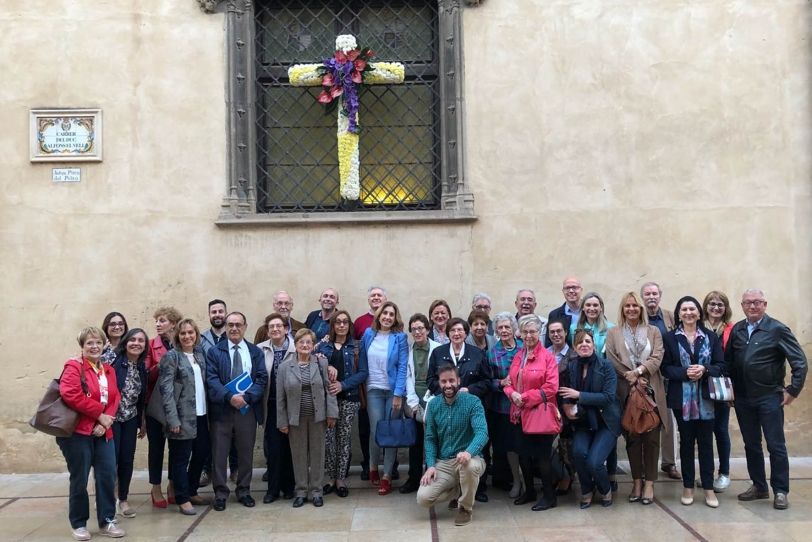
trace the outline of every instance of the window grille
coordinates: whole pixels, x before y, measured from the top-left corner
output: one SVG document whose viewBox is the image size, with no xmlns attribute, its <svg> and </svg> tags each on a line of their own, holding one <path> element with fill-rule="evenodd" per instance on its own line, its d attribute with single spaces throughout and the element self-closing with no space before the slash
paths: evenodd
<svg viewBox="0 0 812 542">
<path fill-rule="evenodd" d="M 258 213 L 284 213 L 439 209 L 442 195 L 442 144 L 438 9 L 436 0 L 263 0 L 255 4 L 256 152 L 256 200 Z M 325 115 L 324 106 L 315 99 L 322 87 L 291 87 L 286 70 L 293 64 L 320 62 L 335 52 L 335 37 L 340 34 L 354 34 L 360 47 L 371 47 L 375 52 L 377 61 L 402 62 L 405 66 L 405 82 L 400 85 L 369 86 L 360 96 L 360 198 L 358 202 L 341 201 L 339 190 L 336 114 Z"/>
</svg>

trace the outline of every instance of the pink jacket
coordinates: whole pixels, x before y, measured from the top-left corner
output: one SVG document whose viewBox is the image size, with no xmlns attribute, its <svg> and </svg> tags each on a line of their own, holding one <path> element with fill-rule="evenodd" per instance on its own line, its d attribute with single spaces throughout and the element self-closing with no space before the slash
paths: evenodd
<svg viewBox="0 0 812 542">
<path fill-rule="evenodd" d="M 540 390 L 544 390 L 548 402 L 556 403 L 556 396 L 559 386 L 558 366 L 555 357 L 539 342 L 533 351 L 528 354 L 527 361 L 523 369 L 520 369 L 525 348 L 521 349 L 514 358 L 509 370 L 510 384 L 503 389 L 509 399 L 514 392 L 518 392 L 519 372 L 521 371 L 522 390 L 521 395 L 525 408 L 531 408 L 543 402 Z M 511 419 L 517 424 L 518 418 L 518 408 L 511 402 Z"/>
</svg>

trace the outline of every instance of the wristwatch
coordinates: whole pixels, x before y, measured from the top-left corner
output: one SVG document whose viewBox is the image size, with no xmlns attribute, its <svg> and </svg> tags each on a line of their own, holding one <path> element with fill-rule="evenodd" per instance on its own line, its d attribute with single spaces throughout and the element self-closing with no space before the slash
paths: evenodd
<svg viewBox="0 0 812 542">
<path fill-rule="evenodd" d="M 635 372 L 639 375 L 637 376 L 642 376 L 643 372 L 642 365 L 635 370 Z"/>
</svg>

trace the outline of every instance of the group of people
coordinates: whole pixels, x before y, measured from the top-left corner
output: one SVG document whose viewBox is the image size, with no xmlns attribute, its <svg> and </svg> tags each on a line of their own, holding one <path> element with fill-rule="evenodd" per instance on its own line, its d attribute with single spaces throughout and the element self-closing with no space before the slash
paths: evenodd
<svg viewBox="0 0 812 542">
<path fill-rule="evenodd" d="M 488 484 L 508 491 L 516 506 L 531 503 L 537 512 L 556 507 L 557 497 L 570 493 L 577 475 L 581 494 L 580 507 L 611 506 L 616 495 L 617 439 L 623 434 L 634 483 L 628 501 L 652 504 L 658 469 L 683 482 L 682 505 L 693 504 L 695 486 L 702 488 L 707 506 L 719 507 L 717 495 L 730 485 L 729 401 L 711 399 L 711 381 L 731 380 L 752 485 L 739 500 L 769 499 L 761 440 L 763 432 L 770 455 L 774 508 L 788 508 L 789 466 L 783 431 L 783 409 L 802 391 L 807 371 L 807 359 L 789 328 L 766 314 L 767 302 L 761 290 L 746 290 L 740 303 L 746 319 L 734 324 L 732 307 L 724 292 L 711 291 L 701 303 L 690 295 L 680 298 L 673 312 L 660 307 L 662 292 L 656 282 L 622 295 L 616 324 L 609 321 L 601 295 L 584 291 L 577 277 L 563 281 L 564 303 L 545 318 L 537 315 L 533 290 L 519 290 L 513 310 L 491 315 L 491 297 L 477 293 L 467 318 L 454 317 L 446 300 L 433 301 L 427 315 L 417 312 L 406 320 L 381 286 L 368 289 L 369 311 L 353 321 L 334 289 L 326 289 L 304 323 L 292 319 L 293 299 L 284 291 L 274 294 L 273 311 L 256 331 L 253 343 L 246 340 L 247 319 L 218 298 L 208 303 L 209 328 L 202 334 L 197 323 L 170 306 L 154 311 L 156 334 L 151 340 L 144 329 L 130 329 L 122 313 L 110 312 L 100 328 L 85 327 L 77 338 L 83 352 L 66 362 L 59 387 L 64 401 L 82 415 L 74 435 L 56 439 L 70 470 L 69 517 L 75 540 L 89 540 L 88 476 L 91 466 L 95 473 L 97 519 L 103 536 L 123 537 L 115 516 L 135 517 L 128 496 L 137 439 L 147 436 L 152 505 L 162 509 L 173 503 L 187 516 L 212 503 L 197 492 L 211 480 L 214 492 L 213 510 L 224 511 L 230 494 L 228 467 L 239 504 L 256 506 L 250 492 L 257 427 L 264 425 L 266 504 L 283 497 L 299 508 L 307 502 L 323 507 L 325 494 L 347 497 L 351 431 L 357 419 L 361 448 L 361 477 L 387 496 L 398 476 L 397 449 L 378 447 L 375 436 L 378 421 L 406 416 L 416 420 L 417 438 L 409 450 L 408 478 L 397 491 L 416 494 L 421 507 L 448 500 L 458 526 L 471 522 L 474 501 L 488 502 Z M 638 394 L 652 404 L 656 422 L 637 432 L 624 418 Z M 162 467 L 168 445 L 167 495 L 162 490 Z M 678 433 L 682 474 L 676 468 L 674 426 Z M 720 465 L 714 479 L 714 436 Z M 695 479 L 694 457 L 698 448 L 699 480 Z M 785 383 L 785 363 L 792 369 L 790 383 Z M 540 499 L 534 480 L 541 479 Z"/>
</svg>

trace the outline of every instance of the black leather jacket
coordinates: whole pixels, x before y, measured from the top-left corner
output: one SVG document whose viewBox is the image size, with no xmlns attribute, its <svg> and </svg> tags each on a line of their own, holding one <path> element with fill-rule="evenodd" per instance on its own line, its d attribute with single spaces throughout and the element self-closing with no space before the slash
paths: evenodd
<svg viewBox="0 0 812 542">
<path fill-rule="evenodd" d="M 736 323 L 731 331 L 725 351 L 725 359 L 727 370 L 733 382 L 735 394 L 747 397 L 758 397 L 785 390 L 796 398 L 803 388 L 808 369 L 807 359 L 797 340 L 787 326 L 765 314 L 758 326 L 749 338 L 746 319 Z M 786 373 L 785 362 L 789 362 L 791 370 L 791 384 L 785 388 L 785 379 Z"/>
</svg>

